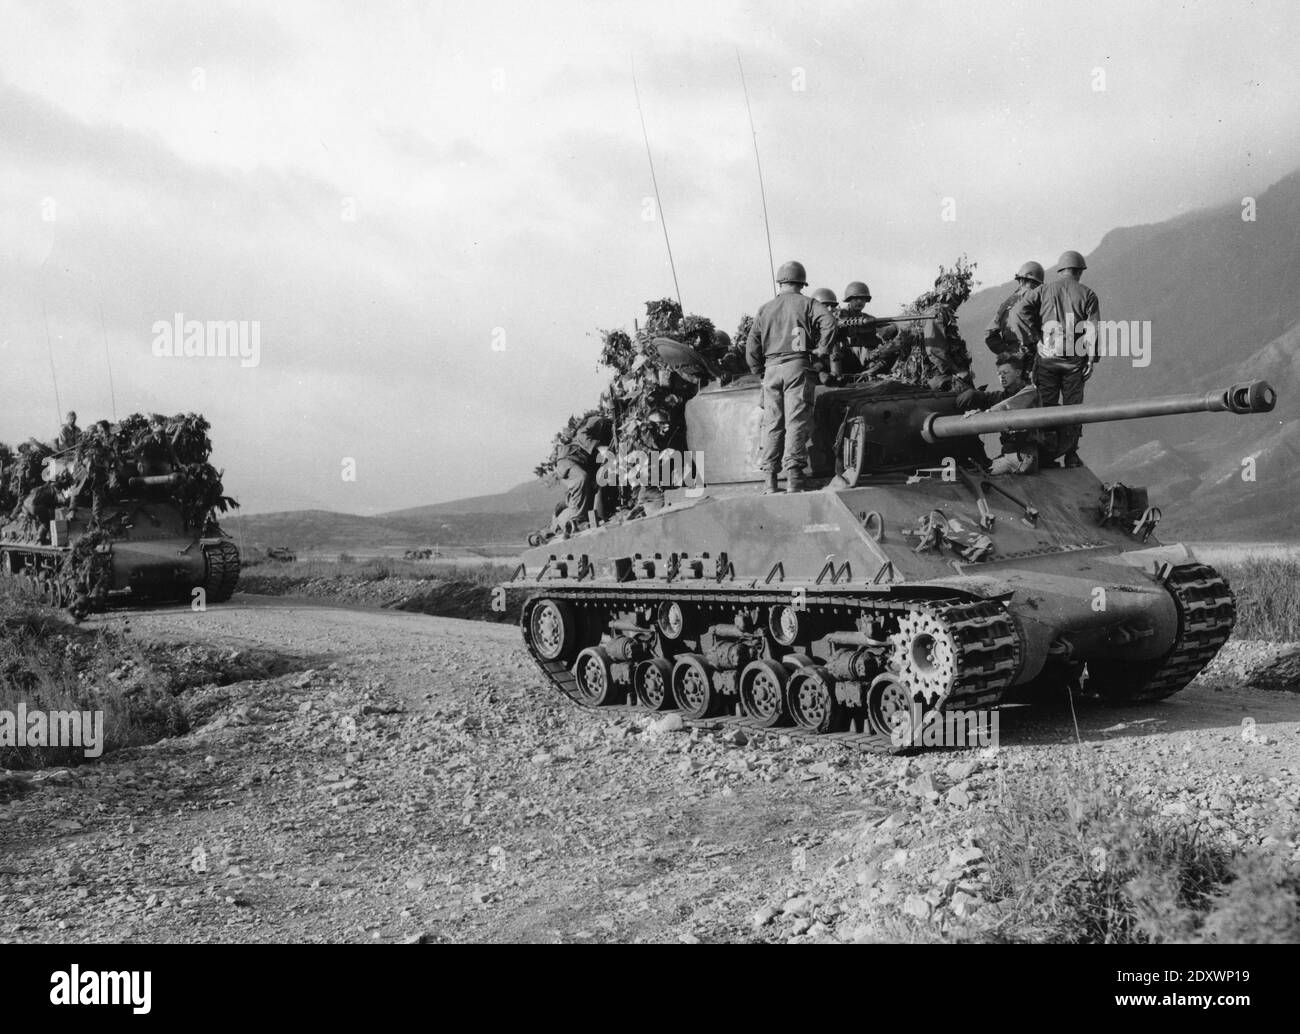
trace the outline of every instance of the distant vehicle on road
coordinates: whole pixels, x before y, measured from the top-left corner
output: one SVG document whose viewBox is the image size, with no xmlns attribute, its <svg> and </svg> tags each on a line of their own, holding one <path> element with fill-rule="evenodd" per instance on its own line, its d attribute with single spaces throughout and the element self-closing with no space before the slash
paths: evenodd
<svg viewBox="0 0 1300 1034">
<path fill-rule="evenodd" d="M 404 559 L 416 560 L 433 559 L 440 557 L 439 552 L 433 548 L 423 548 L 419 549 L 407 549 L 404 554 Z"/>
<path fill-rule="evenodd" d="M 295 551 L 287 547 L 272 547 L 267 550 L 266 558 L 271 561 L 286 562 L 294 562 L 298 559 Z"/>
</svg>

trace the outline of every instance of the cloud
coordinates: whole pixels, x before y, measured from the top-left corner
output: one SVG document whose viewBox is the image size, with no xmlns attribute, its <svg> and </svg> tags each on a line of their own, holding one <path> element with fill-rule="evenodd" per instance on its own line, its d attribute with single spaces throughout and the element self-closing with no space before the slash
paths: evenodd
<svg viewBox="0 0 1300 1034">
<path fill-rule="evenodd" d="M 1089 251 L 1107 230 L 1255 192 L 1299 163 L 1300 75 L 1286 45 L 1300 18 L 1287 4 L 1245 8 L 1226 27 L 1207 15 L 1128 6 L 976 8 L 895 3 L 806 6 L 668 3 L 653 4 L 342 7 L 176 4 L 15 7 L 0 42 L 0 120 L 7 144 L 0 156 L 0 333 L 15 401 L 0 417 L 0 437 L 19 438 L 53 418 L 41 305 L 46 305 L 62 395 L 106 408 L 101 299 L 121 407 L 207 411 L 232 483 L 244 476 L 257 506 L 276 508 L 277 493 L 347 509 L 389 509 L 500 488 L 525 477 L 564 418 L 589 406 L 603 386 L 595 327 L 630 326 L 645 300 L 674 293 L 661 222 L 641 218 L 651 185 L 630 74 L 633 57 L 684 304 L 728 329 L 770 294 L 767 249 L 749 124 L 735 61 L 740 48 L 753 107 L 776 261 L 798 256 L 820 286 L 867 279 L 883 314 L 928 286 L 938 265 L 969 253 L 986 283 L 1001 282 L 1029 255 L 1047 262 L 1066 246 Z M 160 364 L 148 351 L 151 324 L 178 311 L 194 318 L 261 320 L 264 363 L 253 372 L 203 361 Z M 351 449 L 374 475 L 346 487 L 336 473 Z M 957 221 L 940 219 L 945 197 L 956 199 Z M 192 66 L 206 68 L 204 89 L 192 87 Z M 57 203 L 56 221 L 41 218 L 45 198 Z M 1105 70 L 1105 91 L 1091 88 L 1095 68 Z"/>
</svg>

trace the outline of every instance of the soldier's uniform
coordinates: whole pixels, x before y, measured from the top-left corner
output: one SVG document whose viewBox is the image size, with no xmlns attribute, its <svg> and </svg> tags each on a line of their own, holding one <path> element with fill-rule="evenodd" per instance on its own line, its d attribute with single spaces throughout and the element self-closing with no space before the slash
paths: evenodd
<svg viewBox="0 0 1300 1034">
<path fill-rule="evenodd" d="M 597 492 L 597 472 L 600 448 L 611 446 L 613 438 L 613 422 L 608 416 L 598 413 L 586 419 L 575 432 L 564 452 L 557 461 L 555 470 L 558 478 L 566 487 L 566 498 L 564 507 L 555 519 L 560 528 L 569 520 L 578 521 L 585 520 L 589 512 L 595 507 L 599 518 L 605 517 L 603 503 L 597 505 L 603 494 Z"/>
<path fill-rule="evenodd" d="M 991 460 L 990 473 L 995 474 L 1011 473 L 1016 474 L 1032 472 L 1037 461 L 1038 447 L 1034 432 L 1025 430 L 1008 430 L 1000 433 L 1001 455 Z M 982 391 L 973 389 L 963 393 L 959 400 L 962 409 L 969 411 L 987 410 L 1015 398 L 1030 385 L 1022 379 L 1019 383 L 998 391 Z M 1029 395 L 1023 401 L 1025 405 L 1007 406 L 1002 408 L 1031 408 L 1038 403 L 1035 395 Z"/>
<path fill-rule="evenodd" d="M 985 334 L 985 345 L 999 357 L 1008 353 L 1015 355 L 1020 359 L 1025 377 L 1032 381 L 1035 355 L 1034 342 L 1024 339 L 1021 333 L 1023 322 L 1019 317 L 1019 310 L 1029 292 L 1044 283 L 1044 270 L 1040 263 L 1030 260 L 1021 265 L 1015 274 L 1016 288 L 999 306 Z"/>
<path fill-rule="evenodd" d="M 78 444 L 81 432 L 77 426 L 75 414 L 69 413 L 69 420 L 61 428 L 60 433 L 55 443 L 56 450 L 61 451 L 73 448 Z"/>
<path fill-rule="evenodd" d="M 819 311 L 812 299 L 796 292 L 786 292 L 765 303 L 756 316 L 747 341 L 747 358 L 750 370 L 763 378 L 765 442 L 760 467 L 772 477 L 779 470 L 785 470 L 788 481 L 798 483 L 807 461 L 807 440 L 811 431 L 812 406 L 816 379 L 810 360 L 813 355 L 828 356 L 835 334 L 834 316 L 827 310 Z"/>
<path fill-rule="evenodd" d="M 1086 324 L 1091 323 L 1093 346 L 1099 315 L 1099 299 L 1094 291 L 1076 279 L 1062 276 L 1027 293 L 1023 303 L 1015 312 L 1019 335 L 1023 340 L 1035 343 L 1037 354 L 1034 371 L 1041 406 L 1083 403 L 1085 375 L 1091 363 L 1097 360 L 1095 350 L 1086 352 L 1087 338 L 1082 335 Z M 1067 463 L 1077 462 L 1077 449 L 1082 430 L 1081 424 L 1059 429 L 1059 448 L 1067 456 Z"/>
<path fill-rule="evenodd" d="M 1020 335 L 1021 322 L 1018 311 L 1033 285 L 1020 286 L 1000 304 L 985 333 L 985 344 L 997 356 L 1009 353 L 1020 358 L 1028 371 L 1034 355 L 1034 344 L 1023 340 Z"/>
</svg>

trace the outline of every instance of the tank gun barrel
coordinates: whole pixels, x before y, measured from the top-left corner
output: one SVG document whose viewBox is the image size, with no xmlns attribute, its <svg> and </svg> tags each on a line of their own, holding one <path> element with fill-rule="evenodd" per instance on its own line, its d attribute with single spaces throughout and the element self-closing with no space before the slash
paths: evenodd
<svg viewBox="0 0 1300 1034">
<path fill-rule="evenodd" d="M 152 487 L 176 486 L 180 481 L 179 475 L 173 474 L 141 476 L 131 477 L 128 481 L 128 487 L 132 489 Z"/>
<path fill-rule="evenodd" d="M 843 330 L 868 330 L 882 325 L 901 322 L 918 322 L 930 320 L 936 318 L 931 314 L 923 314 L 919 315 L 902 315 L 886 317 L 852 316 L 837 316 L 837 327 Z"/>
<path fill-rule="evenodd" d="M 931 443 L 943 439 L 1018 430 L 1031 430 L 1100 422 L 1107 422 L 1193 412 L 1229 412 L 1242 414 L 1271 412 L 1276 402 L 1276 393 L 1266 381 L 1257 380 L 1202 394 L 1194 393 L 1160 397 L 1152 399 L 1044 407 L 1018 410 L 992 411 L 961 416 L 931 414 L 922 425 L 922 438 Z"/>
</svg>

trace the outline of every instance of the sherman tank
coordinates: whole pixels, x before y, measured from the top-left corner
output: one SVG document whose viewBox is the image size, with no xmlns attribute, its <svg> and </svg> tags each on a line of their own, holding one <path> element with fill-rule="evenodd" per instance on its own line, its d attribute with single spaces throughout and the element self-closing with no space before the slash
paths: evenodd
<svg viewBox="0 0 1300 1034">
<path fill-rule="evenodd" d="M 130 461 L 117 472 L 114 489 L 102 487 L 96 516 L 95 490 L 79 475 L 71 450 L 45 459 L 42 474 L 43 486 L 23 509 L 0 527 L 0 576 L 54 606 L 69 607 L 76 613 L 147 602 L 194 601 L 196 589 L 202 589 L 204 602 L 226 602 L 234 592 L 240 573 L 240 551 L 208 515 L 189 521 L 176 495 L 184 475 L 177 472 L 142 474 L 138 465 Z"/>
<path fill-rule="evenodd" d="M 1141 487 L 1103 482 L 1086 467 L 1044 466 L 1028 474 L 991 475 L 979 435 L 1187 413 L 1263 414 L 1275 406 L 1275 392 L 1262 381 L 1205 393 L 1101 404 L 959 413 L 958 396 L 889 382 L 817 388 L 807 473 L 813 491 L 765 495 L 757 465 L 761 389 L 753 377 L 702 389 L 686 406 L 687 442 L 708 483 L 674 488 L 663 510 L 586 529 L 527 551 L 504 590 L 519 596 L 526 649 L 557 690 L 585 706 L 636 705 L 693 719 L 729 718 L 756 728 L 889 738 L 903 720 L 916 724 L 927 713 L 995 708 L 1072 686 L 1120 703 L 1156 701 L 1183 689 L 1217 653 L 1234 627 L 1235 599 L 1225 579 L 1181 544 L 1162 544 L 1154 534 L 1162 513 Z"/>
</svg>

